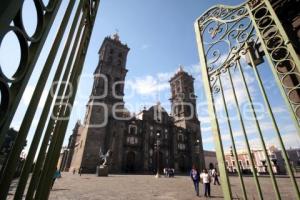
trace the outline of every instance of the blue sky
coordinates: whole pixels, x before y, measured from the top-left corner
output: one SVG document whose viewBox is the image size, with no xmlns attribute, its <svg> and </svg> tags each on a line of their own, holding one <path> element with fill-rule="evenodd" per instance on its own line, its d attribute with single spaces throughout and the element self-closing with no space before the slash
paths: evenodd
<svg viewBox="0 0 300 200">
<path fill-rule="evenodd" d="M 210 150 L 214 149 L 212 135 L 210 127 L 201 78 L 199 61 L 193 23 L 202 13 L 210 7 L 216 4 L 237 5 L 243 1 L 237 0 L 226 1 L 216 0 L 125 0 L 102 0 L 96 21 L 85 63 L 74 108 L 71 116 L 65 140 L 65 146 L 77 119 L 83 120 L 87 101 L 90 94 L 93 82 L 93 74 L 98 62 L 98 51 L 104 38 L 118 31 L 122 42 L 127 43 L 130 49 L 127 60 L 127 67 L 129 71 L 126 76 L 125 97 L 126 107 L 132 112 L 138 112 L 144 105 L 148 107 L 160 101 L 166 110 L 170 110 L 169 98 L 170 92 L 168 80 L 176 71 L 180 64 L 195 77 L 195 91 L 198 98 L 198 114 L 201 125 L 204 148 Z M 265 78 L 268 88 L 268 94 L 272 97 L 276 96 L 271 103 L 276 111 L 278 120 L 282 122 L 280 128 L 285 130 L 285 141 L 287 146 L 297 147 L 300 143 L 294 129 L 285 107 L 281 106 L 282 102 L 271 75 L 267 67 L 263 67 L 261 71 Z M 36 83 L 56 32 L 66 7 L 67 1 L 64 1 L 54 24 L 32 77 L 25 92 L 12 125 L 18 129 Z M 13 36 L 8 36 L 1 45 L 7 49 L 1 51 L 0 63 L 8 75 L 13 73 L 13 68 L 18 56 Z M 31 20 L 25 22 L 30 33 L 34 29 L 35 23 L 30 1 L 26 1 L 24 14 L 25 18 Z M 262 119 L 262 125 L 266 133 L 269 145 L 276 144 L 270 122 L 265 114 Z M 37 124 L 46 95 L 51 85 L 47 84 L 29 135 L 28 140 L 32 139 L 32 133 Z M 257 102 L 261 102 L 251 70 L 247 69 L 247 78 Z M 226 124 L 221 124 L 225 147 L 230 146 Z M 247 124 L 253 144 L 257 143 L 252 122 L 248 120 Z M 241 149 L 243 147 L 238 124 L 233 126 Z M 242 102 L 246 100 L 243 91 L 238 98 Z M 52 69 L 49 80 L 52 80 L 54 70 Z M 234 109 L 229 113 L 234 114 Z M 230 95 L 226 98 L 230 101 Z"/>
</svg>

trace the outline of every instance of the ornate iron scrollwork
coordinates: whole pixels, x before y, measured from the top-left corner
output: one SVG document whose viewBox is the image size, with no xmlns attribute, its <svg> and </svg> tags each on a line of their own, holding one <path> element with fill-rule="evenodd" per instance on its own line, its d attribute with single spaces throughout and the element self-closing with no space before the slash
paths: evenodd
<svg viewBox="0 0 300 200">
<path fill-rule="evenodd" d="M 299 123 L 300 113 L 300 74 L 296 66 L 295 60 L 292 56 L 288 46 L 289 41 L 285 40 L 271 13 L 267 6 L 265 2 L 251 10 L 254 20 L 257 25 L 263 41 L 267 50 L 268 55 L 272 62 L 278 77 L 283 88 L 285 92 L 289 102 L 292 106 Z"/>
<path fill-rule="evenodd" d="M 203 38 L 203 42 L 207 66 L 208 74 L 210 78 L 211 83 L 211 87 L 214 93 L 218 93 L 219 90 L 217 89 L 215 76 L 225 72 L 226 72 L 228 67 L 234 66 L 236 58 L 245 46 L 246 42 L 252 42 L 256 40 L 256 37 L 254 31 L 254 27 L 250 18 L 249 18 L 246 6 L 244 4 L 237 7 L 226 7 L 221 5 L 210 9 L 201 17 L 200 17 L 198 22 L 201 32 L 201 37 Z"/>
</svg>

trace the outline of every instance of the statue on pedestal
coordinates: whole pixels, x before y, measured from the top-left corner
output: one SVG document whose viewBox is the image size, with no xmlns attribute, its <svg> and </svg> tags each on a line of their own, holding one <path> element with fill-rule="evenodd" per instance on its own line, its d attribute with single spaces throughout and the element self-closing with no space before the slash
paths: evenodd
<svg viewBox="0 0 300 200">
<path fill-rule="evenodd" d="M 100 165 L 102 165 L 106 166 L 110 165 L 110 161 L 112 153 L 113 152 L 109 149 L 106 154 L 102 154 L 102 152 L 100 152 Z"/>
<path fill-rule="evenodd" d="M 113 152 L 109 149 L 106 154 L 103 154 L 101 150 L 100 151 L 100 162 L 98 167 L 97 165 L 97 175 L 100 176 L 108 176 L 108 168 L 110 164 L 112 153 Z"/>
</svg>

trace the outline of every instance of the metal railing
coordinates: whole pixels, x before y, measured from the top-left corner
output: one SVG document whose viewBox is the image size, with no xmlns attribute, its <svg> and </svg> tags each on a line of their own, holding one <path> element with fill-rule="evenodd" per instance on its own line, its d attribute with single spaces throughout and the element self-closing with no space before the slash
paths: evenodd
<svg viewBox="0 0 300 200">
<path fill-rule="evenodd" d="M 17 167 L 17 163 L 25 141 L 32 124 L 42 93 L 49 78 L 50 70 L 54 68 L 54 60 L 58 58 L 58 52 L 65 34 L 67 39 L 52 81 L 52 86 L 49 92 L 39 121 L 32 140 L 26 160 L 21 172 L 16 191 L 14 195 L 14 199 L 22 199 L 22 196 L 26 196 L 26 199 L 47 199 L 51 186 L 51 182 L 56 166 L 67 127 L 77 89 L 78 81 L 80 77 L 98 9 L 100 0 L 79 0 L 81 1 L 69 0 L 51 48 L 39 78 L 23 119 L 15 141 L 8 157 L 1 170 L 0 191 L 0 199 L 6 199 L 11 184 Z M 48 5 L 44 5 L 43 1 L 39 0 L 34 0 L 35 7 L 37 14 L 37 27 L 33 36 L 29 37 L 23 25 L 22 12 L 22 8 L 24 1 L 14 0 L 1 2 L 0 29 L 0 42 L 11 30 L 17 36 L 21 51 L 21 60 L 17 70 L 12 78 L 6 76 L 1 69 L 0 80 L 1 101 L 0 110 L 0 147 L 3 143 L 6 135 L 14 117 L 22 96 L 34 69 L 54 20 L 62 2 L 61 0 L 50 0 Z M 34 160 L 37 156 L 30 182 L 29 177 Z M 71 23 L 70 29 L 66 31 L 69 23 Z M 30 186 L 25 192 L 26 185 Z M 37 151 L 39 145 L 41 145 L 39 151 Z M 72 18 L 73 11 L 75 13 Z M 47 127 L 45 127 L 48 119 Z"/>
<path fill-rule="evenodd" d="M 300 135 L 298 110 L 299 105 L 293 98 L 291 93 L 299 89 L 299 83 L 291 86 L 284 81 L 285 77 L 299 74 L 300 66 L 299 58 L 288 38 L 269 0 L 251 0 L 236 7 L 219 5 L 211 8 L 195 21 L 195 29 L 201 66 L 202 78 L 207 99 L 208 104 L 208 108 L 215 145 L 222 184 L 222 188 L 225 199 L 232 199 L 232 188 L 225 163 L 224 147 L 220 125 L 225 121 L 228 128 L 233 155 L 244 199 L 248 199 L 247 190 L 245 186 L 241 163 L 239 163 L 235 135 L 231 124 L 235 122 L 230 118 L 229 109 L 229 105 L 237 114 L 237 119 L 241 128 L 241 131 L 250 163 L 253 180 L 255 184 L 258 198 L 263 200 L 264 196 L 257 174 L 257 171 L 251 150 L 249 136 L 246 130 L 245 116 L 242 115 L 240 98 L 238 98 L 237 91 L 239 89 L 245 91 L 245 98 L 248 103 L 257 134 L 257 138 L 261 145 L 276 199 L 281 199 L 281 195 L 269 156 L 264 133 L 261 126 L 261 121 L 257 115 L 257 109 L 254 105 L 253 96 L 250 91 L 245 74 L 245 69 L 250 66 L 253 71 L 255 81 L 258 86 L 258 90 L 278 141 L 289 177 L 294 190 L 295 198 L 300 200 L 299 188 L 296 181 L 282 137 L 283 135 L 279 129 L 266 90 L 261 73 L 256 67 L 263 62 L 264 54 L 268 62 L 269 66 L 286 105 L 290 112 L 290 116 L 293 121 L 299 135 Z M 217 108 L 216 101 L 218 101 L 225 113 L 225 120 L 220 119 Z M 226 96 L 229 90 L 232 97 L 232 103 L 230 106 Z M 241 84 L 238 89 L 236 85 L 232 79 L 239 78 Z M 225 79 L 228 87 L 225 92 L 224 85 Z M 281 70 L 284 65 L 288 70 Z"/>
</svg>

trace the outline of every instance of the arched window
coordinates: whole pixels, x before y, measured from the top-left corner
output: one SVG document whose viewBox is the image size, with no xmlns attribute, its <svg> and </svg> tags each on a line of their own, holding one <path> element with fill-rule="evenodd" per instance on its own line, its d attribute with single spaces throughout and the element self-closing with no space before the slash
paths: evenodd
<svg viewBox="0 0 300 200">
<path fill-rule="evenodd" d="M 114 91 L 115 89 L 115 94 L 120 95 L 122 95 L 122 84 L 124 83 L 120 82 L 120 78 L 115 78 L 115 86 Z"/>
<path fill-rule="evenodd" d="M 121 66 L 122 64 L 122 63 L 121 59 L 118 59 L 117 65 Z"/>
<path fill-rule="evenodd" d="M 137 132 L 136 127 L 132 126 L 130 126 L 129 131 L 130 134 L 132 135 L 137 134 Z"/>
<path fill-rule="evenodd" d="M 112 63 L 113 59 L 112 56 L 109 56 L 107 61 L 108 63 Z"/>
<path fill-rule="evenodd" d="M 178 141 L 181 141 L 179 142 L 183 141 L 183 136 L 184 135 L 180 134 L 178 136 Z"/>
<path fill-rule="evenodd" d="M 191 115 L 191 109 L 190 105 L 186 105 L 186 115 L 189 116 Z"/>
</svg>

